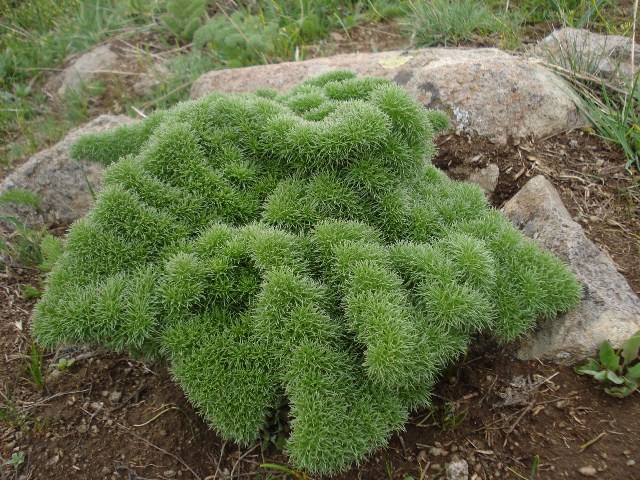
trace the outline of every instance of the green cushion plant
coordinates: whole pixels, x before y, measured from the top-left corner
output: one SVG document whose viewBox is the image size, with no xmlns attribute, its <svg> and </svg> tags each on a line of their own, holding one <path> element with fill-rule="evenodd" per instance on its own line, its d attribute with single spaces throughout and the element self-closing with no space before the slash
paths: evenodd
<svg viewBox="0 0 640 480">
<path fill-rule="evenodd" d="M 356 78 L 351 72 L 333 72 L 303 82 L 286 93 L 263 90 L 252 94 L 232 96 L 217 93 L 158 112 L 138 124 L 82 137 L 72 148 L 72 156 L 108 164 L 102 189 L 89 215 L 73 224 L 35 312 L 33 332 L 42 345 L 91 344 L 167 361 L 191 401 L 222 436 L 243 445 L 256 441 L 279 405 L 287 405 L 291 432 L 285 448 L 294 467 L 317 473 L 340 472 L 386 443 L 391 435 L 404 427 L 409 411 L 427 405 L 439 372 L 466 350 L 475 333 L 487 332 L 504 341 L 515 339 L 534 326 L 536 319 L 566 311 L 580 299 L 580 285 L 561 262 L 524 238 L 500 213 L 489 207 L 479 187 L 450 180 L 429 162 L 435 150 L 432 136 L 448 124 L 444 113 L 426 110 L 399 86 L 378 78 Z"/>
</svg>

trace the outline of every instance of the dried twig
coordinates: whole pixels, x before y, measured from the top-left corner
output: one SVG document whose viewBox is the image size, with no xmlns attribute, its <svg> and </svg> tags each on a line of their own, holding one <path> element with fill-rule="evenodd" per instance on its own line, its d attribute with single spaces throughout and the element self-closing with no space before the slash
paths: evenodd
<svg viewBox="0 0 640 480">
<path fill-rule="evenodd" d="M 259 444 L 256 444 L 255 446 L 250 449 L 240 456 L 236 462 L 235 462 L 233 467 L 229 476 L 230 479 L 233 479 L 234 473 L 237 467 L 242 460 L 246 457 L 254 450 L 258 447 Z"/>
<path fill-rule="evenodd" d="M 526 413 L 528 413 L 533 407 L 535 403 L 536 402 L 532 401 L 526 406 L 518 417 L 508 430 L 505 436 L 505 439 L 503 443 L 503 448 L 507 446 L 506 445 L 508 441 L 509 436 L 513 431 L 522 419 Z"/>
<path fill-rule="evenodd" d="M 116 424 L 126 432 L 144 443 L 169 456 L 173 458 L 182 464 L 186 469 L 190 471 L 197 480 L 202 480 L 200 476 L 183 460 L 179 457 L 161 448 L 150 442 L 144 438 L 139 436 L 132 432 L 121 424 Z"/>
<path fill-rule="evenodd" d="M 603 432 L 599 434 L 599 435 L 585 443 L 586 444 L 581 445 L 580 450 L 581 452 L 585 450 L 590 446 L 599 441 L 605 434 L 606 436 L 606 432 Z"/>
</svg>

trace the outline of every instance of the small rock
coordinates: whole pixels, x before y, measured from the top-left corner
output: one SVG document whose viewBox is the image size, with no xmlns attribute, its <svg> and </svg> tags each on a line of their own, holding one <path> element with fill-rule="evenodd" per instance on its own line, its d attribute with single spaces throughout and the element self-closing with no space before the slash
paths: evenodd
<svg viewBox="0 0 640 480">
<path fill-rule="evenodd" d="M 435 447 L 431 447 L 429 450 L 429 454 L 433 456 L 442 456 L 444 457 L 448 455 L 448 452 L 445 450 L 441 448 Z"/>
<path fill-rule="evenodd" d="M 626 462 L 627 466 L 632 466 L 636 464 L 635 460 L 631 459 Z"/>
<path fill-rule="evenodd" d="M 77 431 L 82 434 L 87 432 L 88 431 L 88 427 L 86 424 L 82 424 L 77 427 Z"/>
<path fill-rule="evenodd" d="M 169 68 L 163 62 L 157 63 L 148 68 L 146 72 L 136 77 L 136 81 L 133 85 L 133 90 L 135 94 L 141 97 L 149 97 L 161 84 L 161 79 L 170 75 Z"/>
<path fill-rule="evenodd" d="M 56 92 L 59 97 L 63 97 L 67 89 L 78 90 L 86 83 L 104 74 L 105 71 L 116 69 L 120 61 L 119 56 L 112 50 L 110 44 L 101 45 L 83 54 L 73 61 L 71 65 L 65 69 L 61 76 L 61 85 Z"/>
<path fill-rule="evenodd" d="M 113 402 L 113 403 L 117 403 L 121 400 L 122 396 L 122 392 L 112 392 L 109 396 L 109 400 Z"/>
<path fill-rule="evenodd" d="M 539 42 L 539 44 L 532 48 L 532 53 L 546 59 L 550 62 L 559 66 L 595 75 L 609 79 L 620 78 L 631 78 L 633 74 L 631 67 L 633 63 L 631 57 L 632 52 L 634 52 L 635 62 L 635 69 L 640 62 L 640 54 L 636 49 L 635 53 L 630 38 L 616 35 L 603 35 L 592 32 L 587 29 L 562 28 L 557 30 Z"/>
<path fill-rule="evenodd" d="M 55 369 L 48 373 L 46 377 L 45 381 L 47 385 L 53 385 L 57 383 L 62 377 L 62 373 L 59 369 Z"/>
<path fill-rule="evenodd" d="M 587 238 L 581 226 L 573 220 L 563 203 L 557 191 L 547 179 L 540 175 L 530 180 L 503 208 L 504 213 L 524 234 L 533 239 L 543 248 L 555 254 L 568 265 L 583 286 L 583 299 L 575 308 L 563 315 L 542 322 L 538 328 L 521 342 L 517 357 L 524 360 L 547 359 L 560 363 L 570 363 L 595 354 L 603 340 L 609 339 L 615 348 L 640 329 L 640 301 L 608 255 Z"/>
<path fill-rule="evenodd" d="M 484 168 L 474 172 L 468 177 L 466 181 L 473 183 L 481 187 L 484 191 L 486 196 L 489 197 L 493 194 L 498 184 L 499 177 L 500 173 L 498 165 L 491 163 Z"/>
<path fill-rule="evenodd" d="M 446 476 L 447 480 L 468 480 L 469 476 L 469 472 L 468 463 L 464 460 L 456 460 L 458 461 L 451 462 L 446 465 Z"/>
<path fill-rule="evenodd" d="M 167 470 L 163 472 L 163 474 L 165 477 L 172 478 L 176 476 L 176 471 L 174 470 Z"/>
<path fill-rule="evenodd" d="M 98 412 L 99 411 L 103 408 L 104 404 L 101 402 L 94 402 L 92 403 L 91 404 L 91 408 L 94 412 Z"/>
<path fill-rule="evenodd" d="M 94 163 L 71 161 L 69 154 L 70 147 L 81 135 L 104 130 L 133 122 L 129 117 L 102 115 L 83 126 L 71 132 L 57 144 L 32 156 L 29 160 L 14 171 L 0 183 L 0 194 L 13 189 L 24 189 L 41 196 L 39 215 L 34 215 L 33 208 L 26 206 L 12 206 L 12 211 L 21 221 L 27 221 L 32 226 L 46 225 L 54 223 L 68 224 L 80 218 L 93 203 L 92 193 L 87 185 L 87 181 L 95 191 L 99 186 L 103 175 L 104 167 Z M 4 207 L 0 207 L 0 217 L 7 211 Z M 94 362 L 91 357 L 88 362 Z"/>
<path fill-rule="evenodd" d="M 586 477 L 595 477 L 597 473 L 597 471 L 594 467 L 590 466 L 586 466 L 588 467 L 583 467 L 578 470 L 580 474 Z"/>
<path fill-rule="evenodd" d="M 110 394 L 111 393 L 107 390 L 103 390 L 101 393 L 102 396 L 105 397 L 109 396 Z"/>
<path fill-rule="evenodd" d="M 440 471 L 442 468 L 440 464 L 434 463 L 432 464 L 431 464 L 429 468 L 434 471 Z"/>
</svg>

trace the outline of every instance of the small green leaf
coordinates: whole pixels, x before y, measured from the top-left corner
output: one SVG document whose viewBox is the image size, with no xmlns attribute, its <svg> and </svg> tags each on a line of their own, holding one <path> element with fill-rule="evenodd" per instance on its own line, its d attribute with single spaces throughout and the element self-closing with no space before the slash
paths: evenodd
<svg viewBox="0 0 640 480">
<path fill-rule="evenodd" d="M 625 375 L 625 377 L 630 378 L 630 379 L 640 381 L 640 363 L 638 363 L 628 369 Z"/>
<path fill-rule="evenodd" d="M 620 360 L 614 349 L 609 341 L 605 340 L 601 345 L 599 353 L 600 359 L 601 364 L 608 370 L 616 371 L 616 372 L 620 370 Z"/>
<path fill-rule="evenodd" d="M 617 387 L 605 388 L 605 392 L 610 395 L 617 398 L 623 398 L 627 397 L 637 390 L 639 385 L 633 381 L 626 380 L 624 385 Z"/>
<path fill-rule="evenodd" d="M 633 362 L 638 356 L 640 351 L 640 330 L 622 344 L 622 356 L 624 360 L 624 365 L 626 366 Z"/>
<path fill-rule="evenodd" d="M 586 364 L 581 366 L 574 367 L 574 371 L 578 374 L 583 375 L 593 375 L 600 370 L 600 365 L 598 361 L 592 358 L 589 358 Z"/>
<path fill-rule="evenodd" d="M 605 382 L 607 378 L 607 372 L 606 370 L 602 370 L 597 372 L 596 371 L 593 375 L 595 379 L 601 382 Z"/>
<path fill-rule="evenodd" d="M 624 377 L 621 377 L 617 375 L 612 371 L 608 370 L 606 375 L 607 379 L 608 379 L 612 382 L 619 385 L 624 383 Z"/>
</svg>

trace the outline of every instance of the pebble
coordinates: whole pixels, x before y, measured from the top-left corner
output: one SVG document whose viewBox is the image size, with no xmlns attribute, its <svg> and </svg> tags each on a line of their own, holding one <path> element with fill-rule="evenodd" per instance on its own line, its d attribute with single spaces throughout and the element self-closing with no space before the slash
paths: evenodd
<svg viewBox="0 0 640 480">
<path fill-rule="evenodd" d="M 439 471 L 443 468 L 442 467 L 440 464 L 434 463 L 432 464 L 431 464 L 429 468 L 434 471 Z"/>
<path fill-rule="evenodd" d="M 103 407 L 103 403 L 101 402 L 94 402 L 90 404 L 92 410 L 96 412 L 102 409 Z"/>
<path fill-rule="evenodd" d="M 631 459 L 626 462 L 627 466 L 632 466 L 636 464 L 635 460 Z"/>
<path fill-rule="evenodd" d="M 584 476 L 587 477 L 595 477 L 597 473 L 597 471 L 594 467 L 590 466 L 586 466 L 588 467 L 583 467 L 579 469 L 579 473 Z"/>
<path fill-rule="evenodd" d="M 109 400 L 115 403 L 117 403 L 121 400 L 122 396 L 122 392 L 111 392 L 109 396 Z"/>
<path fill-rule="evenodd" d="M 445 450 L 441 448 L 435 447 L 430 447 L 429 450 L 430 455 L 435 456 L 442 456 L 444 457 L 448 455 L 448 452 Z"/>
<path fill-rule="evenodd" d="M 53 370 L 47 374 L 46 379 L 45 378 L 46 383 L 52 385 L 56 383 L 60 380 L 62 376 L 62 372 L 59 369 L 55 369 Z"/>
<path fill-rule="evenodd" d="M 167 470 L 163 472 L 164 476 L 167 477 L 171 478 L 176 476 L 176 471 L 172 470 Z"/>
<path fill-rule="evenodd" d="M 447 480 L 468 480 L 469 476 L 469 470 L 467 462 L 464 460 L 457 460 L 446 465 L 446 476 Z"/>
</svg>

